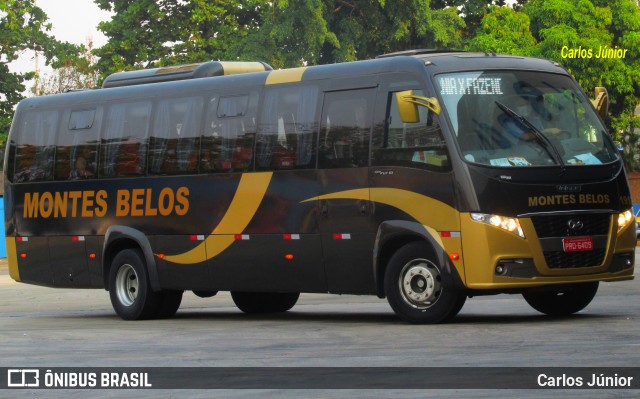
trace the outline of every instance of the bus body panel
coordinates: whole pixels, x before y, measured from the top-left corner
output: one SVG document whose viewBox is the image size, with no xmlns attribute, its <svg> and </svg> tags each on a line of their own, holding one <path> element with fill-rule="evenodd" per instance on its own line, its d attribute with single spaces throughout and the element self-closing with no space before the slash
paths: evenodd
<svg viewBox="0 0 640 399">
<path fill-rule="evenodd" d="M 419 97 L 438 98 L 437 74 L 481 69 L 542 71 L 568 77 L 562 68 L 547 61 L 522 58 L 438 55 L 431 64 L 418 57 L 403 57 L 297 69 L 289 72 L 261 73 L 70 93 L 24 100 L 17 108 L 5 159 L 5 217 L 11 276 L 19 281 L 50 286 L 83 287 L 107 287 L 112 250 L 134 244 L 144 250 L 153 289 L 213 291 L 220 290 L 266 292 L 325 292 L 385 295 L 382 283 L 388 262 L 395 251 L 415 240 L 423 241 L 445 271 L 444 283 L 471 290 L 506 290 L 589 281 L 614 281 L 633 278 L 635 234 L 629 226 L 618 231 L 618 215 L 630 207 L 630 196 L 621 161 L 581 167 L 497 168 L 470 162 L 462 154 L 452 124 L 443 113 L 428 112 L 429 139 L 422 143 L 406 123 L 400 123 L 394 105 L 399 92 L 411 91 Z M 122 144 L 128 157 L 115 177 L 68 180 L 64 177 L 73 161 L 53 158 L 52 181 L 17 181 L 17 147 L 28 157 L 41 146 L 44 154 L 70 155 L 79 144 L 53 147 L 48 143 L 27 142 L 19 135 L 30 117 L 58 112 L 60 130 L 71 129 L 71 111 L 96 107 L 94 124 L 102 136 L 109 117 L 110 107 L 148 101 L 146 142 Z M 155 114 L 172 105 L 170 99 L 189 97 L 201 108 L 199 136 L 183 148 L 197 147 L 195 159 L 180 159 L 180 150 L 155 137 L 163 120 Z M 601 256 L 594 265 L 583 266 L 579 254 L 576 267 L 565 267 L 562 253 L 560 264 L 550 268 L 548 252 L 566 252 L 563 239 L 587 237 Z M 306 122 L 279 113 L 272 130 L 283 129 L 269 139 L 263 122 L 275 115 L 267 98 L 283 98 L 306 88 L 317 95 L 306 109 L 304 101 L 292 110 L 304 113 Z M 560 215 L 565 224 L 577 221 L 588 227 L 594 215 L 601 229 L 590 233 L 556 231 L 550 236 L 540 237 L 536 223 Z M 476 212 L 520 219 L 525 238 L 472 219 Z M 169 167 L 199 165 L 188 173 L 154 172 L 149 151 L 150 136 L 155 138 L 155 151 L 174 155 Z M 94 158 L 101 164 L 110 160 L 108 147 L 119 140 L 96 137 Z M 205 166 L 209 140 L 219 158 L 224 151 L 235 154 L 215 167 Z M 354 117 L 344 138 L 329 140 L 339 118 Z M 247 135 L 228 138 L 219 127 L 226 117 L 239 123 L 232 125 Z M 300 169 L 290 162 L 305 155 L 311 157 Z M 362 124 L 358 103 L 368 107 Z M 273 153 L 259 152 L 274 141 Z M 223 97 L 248 99 L 230 100 L 221 106 Z M 179 136 L 186 123 L 176 124 Z M 338 162 L 339 154 L 353 152 Z"/>
</svg>

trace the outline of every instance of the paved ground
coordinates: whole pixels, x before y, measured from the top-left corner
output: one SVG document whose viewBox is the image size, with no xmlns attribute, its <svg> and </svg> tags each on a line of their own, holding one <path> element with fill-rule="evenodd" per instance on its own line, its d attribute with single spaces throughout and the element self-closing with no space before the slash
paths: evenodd
<svg viewBox="0 0 640 399">
<path fill-rule="evenodd" d="M 548 367 L 595 366 L 635 367 L 640 365 L 640 280 L 601 285 L 600 291 L 590 306 L 575 316 L 562 319 L 549 319 L 532 310 L 520 296 L 503 295 L 470 299 L 453 323 L 433 326 L 415 326 L 402 323 L 394 315 L 386 301 L 371 297 L 320 295 L 304 295 L 290 313 L 274 316 L 246 316 L 236 309 L 228 294 L 222 293 L 213 298 L 203 300 L 188 292 L 175 319 L 157 321 L 125 322 L 115 316 L 106 291 L 55 289 L 14 283 L 7 274 L 7 268 L 0 262 L 0 367 L 119 367 L 174 366 L 185 367 L 316 366 L 381 367 L 400 366 Z M 154 397 L 294 397 L 298 398 L 441 397 L 564 397 L 569 398 L 640 397 L 640 391 L 504 391 L 326 390 L 257 390 L 179 391 L 153 390 Z M 0 397 L 77 397 L 150 397 L 150 391 L 0 391 Z M 638 255 L 635 270 L 640 270 Z"/>
</svg>

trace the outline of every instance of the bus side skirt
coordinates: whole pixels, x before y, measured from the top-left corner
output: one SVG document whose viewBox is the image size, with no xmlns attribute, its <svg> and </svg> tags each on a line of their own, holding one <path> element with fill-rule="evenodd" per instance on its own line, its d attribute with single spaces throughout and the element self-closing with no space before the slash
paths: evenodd
<svg viewBox="0 0 640 399">
<path fill-rule="evenodd" d="M 106 290 L 108 288 L 109 270 L 113 259 L 118 252 L 123 249 L 137 247 L 141 249 L 144 255 L 150 281 L 150 284 L 153 291 L 161 291 L 160 281 L 153 252 L 149 241 L 146 235 L 138 230 L 125 226 L 114 225 L 109 227 L 105 235 L 105 239 L 102 254 L 102 260 L 103 276 Z"/>
</svg>

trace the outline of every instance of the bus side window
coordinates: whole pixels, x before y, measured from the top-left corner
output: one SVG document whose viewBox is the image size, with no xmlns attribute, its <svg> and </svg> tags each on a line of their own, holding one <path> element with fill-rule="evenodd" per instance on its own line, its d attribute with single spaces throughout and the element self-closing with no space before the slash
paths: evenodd
<svg viewBox="0 0 640 399">
<path fill-rule="evenodd" d="M 55 177 L 58 180 L 94 178 L 96 174 L 99 132 L 102 116 L 102 107 L 89 109 L 73 110 L 65 112 L 57 139 Z"/>
<path fill-rule="evenodd" d="M 17 142 L 10 145 L 15 149 L 13 182 L 40 181 L 52 180 L 53 175 L 53 163 L 55 148 L 55 137 L 58 126 L 59 113 L 56 109 L 49 111 L 28 111 L 22 116 L 20 130 L 17 136 Z"/>
<path fill-rule="evenodd" d="M 323 106 L 321 130 L 319 144 L 319 168 L 336 168 L 368 166 L 369 158 L 369 139 L 370 135 L 373 100 L 375 96 L 375 89 L 352 90 L 326 93 Z"/>
<path fill-rule="evenodd" d="M 257 140 L 256 153 L 256 169 L 263 170 L 302 169 L 315 167 L 315 157 L 316 128 L 315 117 L 317 108 L 319 91 L 317 87 L 311 85 L 299 87 L 272 87 L 267 90 L 262 111 Z"/>
<path fill-rule="evenodd" d="M 418 122 L 412 123 L 403 123 L 399 114 L 396 93 L 391 91 L 388 98 L 386 125 L 383 139 L 376 137 L 377 148 L 374 149 L 373 166 L 402 166 L 435 170 L 450 170 L 449 158 L 445 142 L 442 134 L 438 115 L 422 106 L 417 106 L 419 118 Z M 418 96 L 424 96 L 421 90 L 414 90 L 414 94 Z"/>
<path fill-rule="evenodd" d="M 218 99 L 214 98 L 210 100 L 205 121 L 205 135 L 202 140 L 202 145 L 200 157 L 200 172 L 230 171 L 248 171 L 251 165 L 253 148 L 253 140 L 255 136 L 255 123 L 250 114 L 250 99 L 257 103 L 257 95 L 235 95 L 223 96 Z"/>
<path fill-rule="evenodd" d="M 153 129 L 149 141 L 149 174 L 193 174 L 197 172 L 198 166 L 198 159 L 200 127 L 203 105 L 203 99 L 199 97 L 187 97 L 189 98 L 165 99 L 159 101 L 156 108 Z"/>
<path fill-rule="evenodd" d="M 109 107 L 101 140 L 99 174 L 103 177 L 110 177 L 136 175 L 143 175 L 146 170 L 146 158 L 151 107 L 151 101 L 141 101 L 137 102 L 114 104 Z"/>
</svg>

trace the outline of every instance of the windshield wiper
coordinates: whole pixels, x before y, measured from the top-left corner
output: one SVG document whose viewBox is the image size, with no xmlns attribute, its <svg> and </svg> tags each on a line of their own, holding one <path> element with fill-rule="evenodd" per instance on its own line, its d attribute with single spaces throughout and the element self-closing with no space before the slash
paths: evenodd
<svg viewBox="0 0 640 399">
<path fill-rule="evenodd" d="M 553 143 L 532 123 L 527 119 L 500 102 L 496 100 L 495 103 L 499 108 L 523 127 L 533 132 L 534 136 L 546 151 L 560 166 L 563 173 L 565 172 L 566 166 L 561 155 Z"/>
</svg>

